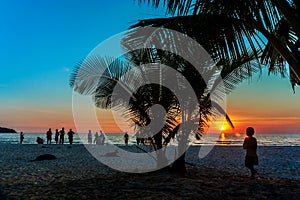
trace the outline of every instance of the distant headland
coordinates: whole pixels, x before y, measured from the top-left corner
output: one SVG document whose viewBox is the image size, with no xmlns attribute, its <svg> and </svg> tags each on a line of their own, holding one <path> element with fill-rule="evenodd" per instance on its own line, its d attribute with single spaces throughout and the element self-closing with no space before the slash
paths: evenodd
<svg viewBox="0 0 300 200">
<path fill-rule="evenodd" d="M 2 127 L 0 127 L 0 133 L 18 133 L 13 129 Z"/>
</svg>

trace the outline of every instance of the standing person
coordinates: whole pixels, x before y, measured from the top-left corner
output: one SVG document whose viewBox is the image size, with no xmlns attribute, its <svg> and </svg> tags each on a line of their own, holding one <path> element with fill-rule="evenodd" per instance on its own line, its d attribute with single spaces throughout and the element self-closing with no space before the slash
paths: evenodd
<svg viewBox="0 0 300 200">
<path fill-rule="evenodd" d="M 89 130 L 88 137 L 88 144 L 92 144 L 92 135 L 91 130 Z"/>
<path fill-rule="evenodd" d="M 59 144 L 64 144 L 64 134 L 65 136 L 64 126 L 59 132 L 60 137 Z"/>
<path fill-rule="evenodd" d="M 140 145 L 141 138 L 140 137 L 140 133 L 138 133 L 140 132 L 136 133 L 136 141 L 137 145 Z"/>
<path fill-rule="evenodd" d="M 250 127 L 249 126 L 246 130 L 246 137 L 243 144 L 243 148 L 246 149 L 245 164 L 245 165 L 251 172 L 251 178 L 253 178 L 254 179 L 257 172 L 254 168 L 254 165 L 258 165 L 257 146 L 257 141 L 255 137 L 253 137 L 254 133 L 254 128 Z"/>
<path fill-rule="evenodd" d="M 71 130 L 73 129 L 69 129 L 69 132 L 67 133 L 70 145 L 71 144 L 73 143 L 73 136 L 75 133 Z"/>
<path fill-rule="evenodd" d="M 94 143 L 97 144 L 97 141 L 99 141 L 98 136 L 99 138 L 98 132 L 95 133 Z"/>
<path fill-rule="evenodd" d="M 52 136 L 52 132 L 50 127 L 49 129 L 46 133 L 47 143 L 48 145 L 50 143 L 51 145 Z"/>
<path fill-rule="evenodd" d="M 104 145 L 105 141 L 105 136 L 103 132 L 101 131 L 100 130 L 102 137 L 102 145 Z"/>
<path fill-rule="evenodd" d="M 127 147 L 128 144 L 129 136 L 127 132 L 125 132 L 124 137 L 125 144 Z"/>
<path fill-rule="evenodd" d="M 140 139 L 140 143 L 144 145 L 145 145 L 145 138 L 143 138 L 143 135 Z"/>
<path fill-rule="evenodd" d="M 24 135 L 23 132 L 20 132 L 20 144 L 22 144 L 24 139 Z"/>
<path fill-rule="evenodd" d="M 55 136 L 55 141 L 57 145 L 58 143 L 59 133 L 58 129 L 56 129 Z"/>
<path fill-rule="evenodd" d="M 99 142 L 98 143 L 102 145 L 104 145 L 105 139 L 105 137 L 102 131 L 100 131 L 99 140 Z"/>
</svg>

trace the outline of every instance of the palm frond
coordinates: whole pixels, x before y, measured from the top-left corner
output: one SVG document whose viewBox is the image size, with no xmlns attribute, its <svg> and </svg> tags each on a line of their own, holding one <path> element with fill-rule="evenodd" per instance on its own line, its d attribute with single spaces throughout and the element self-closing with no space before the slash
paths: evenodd
<svg viewBox="0 0 300 200">
<path fill-rule="evenodd" d="M 71 75 L 70 82 L 70 86 L 77 92 L 84 95 L 90 95 L 94 93 L 96 89 L 101 76 L 103 75 L 105 71 L 107 71 L 106 75 L 110 76 L 114 76 L 116 74 L 111 74 L 115 71 L 109 69 L 111 68 L 109 67 L 119 66 L 121 61 L 119 60 L 115 60 L 114 58 L 110 57 L 103 57 L 95 55 L 91 55 L 86 58 L 76 66 L 75 67 Z M 122 70 L 122 68 L 119 69 Z"/>
<path fill-rule="evenodd" d="M 232 90 L 236 88 L 236 86 L 244 80 L 252 77 L 253 75 L 254 74 L 258 72 L 262 73 L 262 67 L 258 61 L 257 61 L 256 57 L 253 53 L 249 52 L 247 56 L 244 57 L 237 60 L 233 60 L 229 63 L 224 63 L 220 62 L 217 64 L 221 64 L 222 68 L 220 75 L 218 78 L 223 80 L 219 80 L 216 80 L 214 85 L 212 89 L 211 88 L 211 92 L 217 92 L 215 88 L 220 87 L 219 83 L 222 81 L 225 87 L 225 91 L 228 95 Z M 224 88 L 220 88 L 219 89 L 222 93 L 224 90 Z"/>
<path fill-rule="evenodd" d="M 286 61 L 270 42 L 268 42 L 264 50 L 260 60 L 264 64 L 268 64 L 269 68 L 269 73 L 273 73 L 275 74 L 280 73 L 282 77 L 286 77 Z M 297 47 L 297 37 L 289 25 L 286 20 L 282 19 L 277 25 L 273 33 L 279 40 L 288 45 L 289 49 L 292 49 L 291 53 L 293 52 L 297 52 L 295 48 L 296 45 Z"/>
<path fill-rule="evenodd" d="M 131 28 L 144 27 L 161 27 L 178 31 L 187 35 L 194 39 L 203 46 L 206 51 L 211 55 L 215 62 L 222 60 L 229 61 L 233 59 L 239 59 L 248 55 L 249 47 L 254 54 L 258 58 L 263 48 L 263 40 L 260 35 L 258 35 L 254 29 L 246 25 L 242 20 L 233 18 L 226 16 L 203 14 L 196 16 L 185 16 L 166 18 L 152 19 L 142 20 L 138 23 L 132 26 Z M 124 39 L 124 45 L 129 44 L 134 46 L 137 44 L 147 40 L 153 33 L 146 34 L 142 36 L 137 34 L 134 28 Z"/>
<path fill-rule="evenodd" d="M 144 3 L 148 3 L 146 4 L 153 6 L 151 7 L 157 8 L 160 6 L 162 6 L 166 8 L 166 14 L 176 15 L 174 14 L 180 15 L 184 15 L 188 14 L 193 5 L 194 0 L 163 0 L 165 1 L 157 0 L 138 0 L 138 2 L 139 4 Z"/>
</svg>

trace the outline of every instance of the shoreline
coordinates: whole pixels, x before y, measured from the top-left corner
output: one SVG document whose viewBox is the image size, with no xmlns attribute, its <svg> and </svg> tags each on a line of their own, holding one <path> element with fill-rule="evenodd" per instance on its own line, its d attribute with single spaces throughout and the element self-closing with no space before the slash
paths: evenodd
<svg viewBox="0 0 300 200">
<path fill-rule="evenodd" d="M 257 139 L 259 144 L 258 146 L 300 146 L 300 134 L 256 134 Z M 244 137 L 242 135 L 238 137 L 234 135 L 230 134 L 226 135 L 224 139 L 220 139 L 217 134 L 210 134 L 203 136 L 202 140 L 198 141 L 193 141 L 191 145 L 194 146 L 202 145 L 208 146 L 212 145 L 223 146 L 241 146 L 243 142 Z M 0 134 L 0 144 L 18 144 L 20 138 L 19 134 Z M 45 133 L 25 133 L 25 138 L 22 144 L 37 144 L 36 140 L 37 136 L 38 136 L 44 139 L 44 143 L 46 140 Z M 116 144 L 124 144 L 123 134 L 119 133 L 111 134 L 106 133 L 106 142 Z M 87 134 L 75 134 L 73 144 L 87 144 L 88 139 L 87 138 Z M 136 144 L 136 138 L 132 134 L 129 140 L 129 144 L 132 145 Z M 65 143 L 69 142 L 68 141 L 67 136 L 65 139 Z M 52 138 L 52 143 L 54 143 L 54 138 Z"/>
</svg>

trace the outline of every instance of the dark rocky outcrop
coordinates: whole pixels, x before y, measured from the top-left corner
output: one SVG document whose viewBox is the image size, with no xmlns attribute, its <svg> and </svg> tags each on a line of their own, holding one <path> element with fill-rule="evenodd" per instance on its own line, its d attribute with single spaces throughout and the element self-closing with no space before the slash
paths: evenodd
<svg viewBox="0 0 300 200">
<path fill-rule="evenodd" d="M 18 133 L 13 129 L 2 127 L 0 127 L 0 133 Z"/>
</svg>

